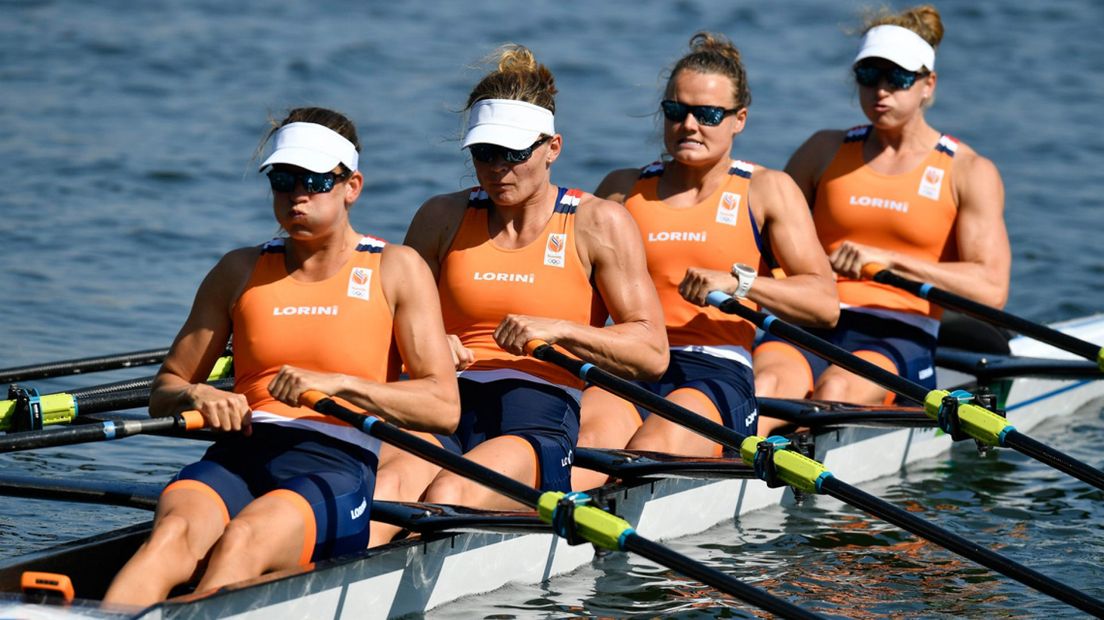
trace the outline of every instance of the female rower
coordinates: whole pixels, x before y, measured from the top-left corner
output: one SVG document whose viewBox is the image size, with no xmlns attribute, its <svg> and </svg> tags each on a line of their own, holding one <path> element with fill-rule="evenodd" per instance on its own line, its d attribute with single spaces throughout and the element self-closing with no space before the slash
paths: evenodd
<svg viewBox="0 0 1104 620">
<path fill-rule="evenodd" d="M 554 130 L 555 90 L 553 74 L 523 46 L 505 46 L 491 60 L 498 66 L 483 78 L 470 93 L 467 104 L 468 124 L 461 148 L 468 148 L 480 187 L 431 198 L 419 209 L 405 240 L 422 254 L 438 281 L 447 332 L 455 337 L 462 366 L 471 362 L 460 375 L 461 419 L 456 437 L 466 456 L 517 480 L 545 490 L 570 490 L 570 467 L 577 438 L 580 380 L 562 369 L 525 357 L 525 344 L 535 339 L 557 344 L 573 354 L 627 377 L 656 379 L 667 365 L 667 346 L 658 299 L 648 279 L 640 236 L 630 216 L 620 205 L 550 182 L 550 169 L 562 150 L 562 137 Z M 451 473 L 442 472 L 426 492 L 427 501 L 491 507 L 513 507 L 514 503 Z M 603 301 L 614 323 L 605 327 Z"/>
<path fill-rule="evenodd" d="M 743 433 L 765 432 L 774 424 L 758 422 L 750 358 L 755 326 L 704 304 L 707 293 L 719 289 L 752 305 L 765 305 L 782 318 L 806 324 L 832 325 L 838 313 L 829 265 L 816 240 L 808 210 L 797 188 L 785 173 L 731 158 L 732 141 L 745 127 L 751 97 L 739 51 L 724 37 L 700 32 L 690 39 L 690 50 L 672 68 L 660 107 L 664 117 L 664 159 L 644 167 L 612 171 L 601 183 L 596 194 L 623 203 L 642 231 L 650 274 L 662 301 L 671 349 L 671 364 L 662 379 L 645 387 L 701 415 Z M 719 446 L 681 426 L 653 414 L 643 419 L 632 405 L 594 387 L 584 394 L 580 446 L 618 446 L 691 455 L 713 455 Z M 763 232 L 789 277 L 756 279 L 765 247 Z M 575 488 L 587 487 L 603 479 L 579 470 Z"/>
<path fill-rule="evenodd" d="M 852 66 L 862 109 L 871 124 L 846 130 L 819 130 L 793 154 L 786 168 L 812 205 L 818 237 L 837 274 L 842 311 L 838 327 L 822 335 L 862 358 L 934 389 L 934 356 L 940 311 L 929 303 L 900 290 L 862 279 L 862 266 L 874 263 L 986 304 L 1001 307 L 1007 299 L 1011 252 L 1003 217 L 1003 187 L 997 168 L 967 145 L 929 126 L 924 115 L 936 92 L 935 51 L 943 36 L 943 26 L 937 9 L 925 4 L 896 14 L 881 12 L 867 21 L 861 46 Z M 757 385 L 762 396 L 802 396 L 812 390 L 816 398 L 864 403 L 881 403 L 893 399 L 883 388 L 770 337 L 756 349 Z"/>
<path fill-rule="evenodd" d="M 202 572 L 197 589 L 201 591 L 330 556 L 365 549 L 369 534 L 370 507 L 377 461 L 385 457 L 377 440 L 348 425 L 299 406 L 298 398 L 306 389 L 320 390 L 380 418 L 414 429 L 451 433 L 459 414 L 457 387 L 432 276 L 415 251 L 356 233 L 349 221 L 349 210 L 360 195 L 364 178 L 358 170 L 358 141 L 354 124 L 339 113 L 319 108 L 298 108 L 269 134 L 275 149 L 260 167 L 269 169 L 275 218 L 288 236 L 226 254 L 201 283 L 191 311 L 154 383 L 149 410 L 156 416 L 197 409 L 210 429 L 241 432 L 221 435 L 200 461 L 185 467 L 160 495 L 152 534 L 117 576 L 104 599 L 110 603 L 151 604 Z M 234 393 L 216 389 L 202 382 L 233 332 Z M 397 351 L 411 380 L 399 382 Z"/>
</svg>

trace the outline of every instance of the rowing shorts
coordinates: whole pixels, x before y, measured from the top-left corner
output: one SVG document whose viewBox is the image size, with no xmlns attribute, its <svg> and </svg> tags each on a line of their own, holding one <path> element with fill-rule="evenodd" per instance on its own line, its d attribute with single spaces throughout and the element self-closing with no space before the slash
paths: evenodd
<svg viewBox="0 0 1104 620">
<path fill-rule="evenodd" d="M 754 392 L 754 377 L 752 369 L 745 364 L 736 361 L 698 352 L 671 350 L 670 362 L 664 375 L 657 382 L 638 382 L 642 387 L 664 398 L 677 389 L 689 388 L 699 391 L 711 401 L 721 415 L 721 423 L 726 427 L 745 435 L 754 434 L 757 427 L 758 410 Z M 643 419 L 650 415 L 648 411 L 638 406 L 637 410 Z"/>
<path fill-rule="evenodd" d="M 460 378 L 461 415 L 457 431 L 452 437 L 457 449 L 465 453 L 486 440 L 504 435 L 516 436 L 528 442 L 536 454 L 540 490 L 569 492 L 571 467 L 579 431 L 579 405 L 576 399 L 562 389 L 552 385 L 517 379 L 506 379 L 487 382 L 481 382 Z"/>
<path fill-rule="evenodd" d="M 930 390 L 936 387 L 934 358 L 937 338 L 916 327 L 903 322 L 845 309 L 841 309 L 839 320 L 835 329 L 806 329 L 812 334 L 829 341 L 849 352 L 869 351 L 881 354 L 893 362 L 899 375 L 921 385 Z M 780 343 L 796 350 L 806 360 L 814 385 L 831 363 L 818 356 L 768 333 L 757 343 L 757 348 L 769 342 Z"/>
<path fill-rule="evenodd" d="M 173 481 L 195 480 L 209 487 L 222 499 L 231 519 L 256 498 L 277 490 L 291 491 L 307 501 L 314 521 L 314 543 L 309 562 L 363 550 L 368 543 L 371 499 L 373 493 L 377 460 L 375 455 L 356 446 L 309 430 L 288 428 L 273 424 L 254 423 L 251 437 L 235 434 L 222 437 L 210 447 L 200 461 L 186 466 Z"/>
</svg>

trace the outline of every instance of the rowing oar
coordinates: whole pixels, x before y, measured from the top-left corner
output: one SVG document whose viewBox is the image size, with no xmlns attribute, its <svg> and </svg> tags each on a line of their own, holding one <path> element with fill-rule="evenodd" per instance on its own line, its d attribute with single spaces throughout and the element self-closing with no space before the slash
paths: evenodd
<svg viewBox="0 0 1104 620">
<path fill-rule="evenodd" d="M 147 406 L 153 377 L 146 377 L 75 389 L 71 391 L 40 395 L 32 388 L 15 387 L 9 390 L 11 397 L 6 400 L 0 400 L 0 431 L 25 430 L 38 430 L 44 426 L 69 423 L 80 414 L 96 413 Z M 225 378 L 232 375 L 232 357 L 223 357 L 218 359 L 208 379 L 211 384 L 220 389 L 227 389 L 232 386 L 232 379 Z"/>
<path fill-rule="evenodd" d="M 867 263 L 862 269 L 863 276 L 876 282 L 900 288 L 935 304 L 1011 330 L 1097 363 L 1099 369 L 1104 372 L 1104 348 L 1041 324 L 1024 319 L 1020 317 L 936 287 L 931 284 L 912 280 L 899 275 L 877 263 Z"/>
<path fill-rule="evenodd" d="M 727 313 L 738 315 L 766 331 L 800 347 L 808 350 L 830 362 L 878 384 L 892 392 L 922 404 L 927 414 L 938 421 L 939 427 L 957 441 L 969 437 L 985 445 L 1009 447 L 1104 491 L 1104 472 L 1017 431 L 1005 418 L 974 403 L 972 394 L 962 391 L 931 390 L 868 362 L 833 344 L 774 317 L 748 308 L 719 290 L 708 294 L 707 301 Z"/>
<path fill-rule="evenodd" d="M 590 499 L 584 494 L 565 495 L 561 492 L 542 492 L 421 439 L 375 417 L 355 412 L 341 405 L 323 393 L 311 390 L 303 393 L 299 399 L 303 405 L 346 422 L 372 436 L 453 472 L 471 479 L 511 499 L 537 510 L 541 519 L 552 525 L 555 532 L 572 543 L 586 541 L 608 550 L 632 551 L 651 561 L 676 571 L 774 614 L 788 618 L 817 618 L 821 617 L 786 601 L 641 536 L 625 521 L 594 506 L 585 504 Z"/>
<path fill-rule="evenodd" d="M 163 348 L 100 356 L 59 361 L 4 369 L 0 369 L 0 383 L 7 383 L 49 378 L 81 373 L 111 370 L 136 366 L 150 365 L 160 363 L 168 353 L 169 349 Z"/>
<path fill-rule="evenodd" d="M 61 429 L 53 429 L 6 434 L 0 437 L 0 453 L 10 452 L 49 447 L 118 439 L 138 434 L 147 434 L 192 431 L 204 428 L 204 420 L 198 411 L 187 411 L 176 415 L 129 420 L 107 420 L 100 422 L 73 426 Z"/>
<path fill-rule="evenodd" d="M 0 495 L 7 497 L 17 497 L 110 505 L 150 510 L 154 510 L 164 484 L 136 483 L 106 480 L 91 476 L 75 479 L 69 476 L 49 478 L 5 473 L 0 473 Z"/>
<path fill-rule="evenodd" d="M 756 475 L 774 487 L 788 485 L 807 493 L 825 494 L 886 521 L 1081 610 L 1104 617 L 1104 602 L 1097 599 L 929 522 L 838 479 L 824 465 L 789 448 L 789 442 L 781 437 L 746 436 L 684 408 L 637 385 L 590 364 L 568 356 L 541 341 L 531 341 L 525 348 L 535 358 L 560 366 L 584 380 L 723 445 L 739 450 L 744 462 L 754 467 Z"/>
</svg>

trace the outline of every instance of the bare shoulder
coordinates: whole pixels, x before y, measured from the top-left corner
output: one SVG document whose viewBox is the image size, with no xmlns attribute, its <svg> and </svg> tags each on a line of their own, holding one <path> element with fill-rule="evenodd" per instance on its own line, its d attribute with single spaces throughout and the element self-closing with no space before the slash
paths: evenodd
<svg viewBox="0 0 1104 620">
<path fill-rule="evenodd" d="M 381 269 L 394 270 L 403 273 L 409 273 L 416 269 L 423 268 L 425 264 L 421 257 L 415 249 L 409 246 L 400 244 L 390 243 L 384 246 L 381 255 Z"/>
<path fill-rule="evenodd" d="M 983 177 L 995 175 L 999 178 L 999 173 L 994 163 L 989 159 L 981 155 L 969 145 L 963 142 L 959 141 L 955 152 L 954 161 L 954 166 L 957 173 L 972 176 L 979 175 Z"/>
<path fill-rule="evenodd" d="M 823 129 L 814 133 L 804 141 L 791 157 L 787 168 L 796 163 L 806 163 L 799 160 L 805 160 L 809 163 L 815 163 L 833 154 L 844 141 L 847 131 L 836 129 Z"/>
<path fill-rule="evenodd" d="M 435 223 L 439 225 L 447 221 L 460 218 L 463 214 L 467 204 L 470 191 L 465 190 L 457 192 L 436 195 L 426 200 L 419 208 L 414 217 L 414 221 L 420 221 L 424 224 L 431 224 Z"/>
<path fill-rule="evenodd" d="M 630 214 L 621 203 L 584 192 L 581 197 L 577 213 L 577 217 L 583 230 L 588 230 L 592 229 L 601 230 L 627 225 L 631 225 L 635 232 L 635 223 Z"/>
<path fill-rule="evenodd" d="M 756 191 L 757 188 L 766 190 L 773 189 L 777 189 L 781 187 L 796 187 L 792 178 L 786 173 L 780 170 L 761 166 L 756 166 L 751 178 L 750 183 L 752 191 Z"/>
<path fill-rule="evenodd" d="M 469 189 L 457 192 L 433 196 L 423 203 L 412 220 L 404 240 L 404 244 L 411 246 L 427 260 L 438 256 L 445 248 L 455 234 L 463 217 L 470 193 Z"/>
<path fill-rule="evenodd" d="M 243 280 L 251 274 L 257 260 L 261 253 L 260 246 L 239 248 L 231 251 L 224 255 L 211 271 L 212 276 L 234 281 Z"/>
<path fill-rule="evenodd" d="M 992 161 L 978 153 L 968 145 L 959 141 L 955 150 L 953 165 L 954 177 L 954 186 L 958 203 L 960 209 L 974 210 L 981 209 L 985 212 L 1000 213 L 1003 209 L 1003 183 L 998 169 Z"/>
<path fill-rule="evenodd" d="M 595 191 L 596 196 L 617 202 L 623 203 L 640 175 L 640 170 L 636 168 L 626 168 L 612 171 L 601 181 L 598 187 Z"/>
</svg>

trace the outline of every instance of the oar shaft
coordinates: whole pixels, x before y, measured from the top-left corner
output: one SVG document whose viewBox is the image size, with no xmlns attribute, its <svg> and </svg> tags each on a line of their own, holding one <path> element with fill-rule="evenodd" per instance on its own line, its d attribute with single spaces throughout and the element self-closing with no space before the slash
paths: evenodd
<svg viewBox="0 0 1104 620">
<path fill-rule="evenodd" d="M 313 401 L 311 405 L 316 411 L 341 420 L 383 441 L 453 472 L 458 473 L 529 507 L 536 507 L 540 501 L 541 492 L 515 480 L 484 467 L 376 418 L 351 411 L 330 398 L 323 398 Z"/>
<path fill-rule="evenodd" d="M 135 420 L 112 420 L 99 423 L 55 429 L 7 434 L 0 437 L 0 453 L 10 452 L 56 446 L 119 439 L 137 434 L 190 430 L 203 427 L 203 419 L 197 412 L 191 411 L 179 415 Z"/>
<path fill-rule="evenodd" d="M 0 383 L 8 383 L 55 377 L 86 372 L 94 372 L 160 363 L 168 353 L 168 348 L 162 348 L 103 356 L 75 359 L 10 368 L 0 370 Z"/>
<path fill-rule="evenodd" d="M 597 367 L 566 355 L 545 343 L 536 344 L 535 340 L 529 354 L 538 359 L 557 365 L 575 374 L 585 381 L 602 388 L 614 394 L 637 404 L 659 416 L 691 429 L 701 435 L 735 449 L 739 449 L 746 436 L 686 409 L 629 381 L 623 379 Z"/>
<path fill-rule="evenodd" d="M 813 352 L 841 367 L 872 380 L 890 391 L 919 403 L 923 403 L 929 391 L 921 386 L 853 355 L 844 349 L 774 317 L 747 307 L 723 293 L 714 292 L 709 295 L 710 302 L 725 312 L 739 316 L 762 328 L 769 333 Z"/>
<path fill-rule="evenodd" d="M 1050 447 L 1016 430 L 1012 430 L 1004 435 L 1003 444 L 1054 468 L 1078 479 L 1099 489 L 1104 490 L 1104 473 L 1083 462 Z"/>
<path fill-rule="evenodd" d="M 666 547 L 635 534 L 631 534 L 624 539 L 624 548 L 661 565 L 666 566 L 703 583 L 727 592 L 737 593 L 739 598 L 780 617 L 808 619 L 822 617 L 815 614 L 719 571 L 692 560 Z"/>
<path fill-rule="evenodd" d="M 848 504 L 854 506 L 991 569 L 1027 585 L 1081 610 L 1099 617 L 1104 616 L 1104 602 L 1066 585 L 931 523 L 909 512 L 891 505 L 851 485 L 832 477 L 823 481 L 821 487 L 823 492 Z"/>
<path fill-rule="evenodd" d="M 18 475 L 0 474 L 0 495 L 11 497 L 19 497 L 111 505 L 151 510 L 155 508 L 163 485 L 109 481 L 88 478 L 84 479 L 61 478 L 53 479 Z"/>
<path fill-rule="evenodd" d="M 1006 328 L 1098 363 L 1101 361 L 1101 346 L 1093 344 L 1051 328 L 974 301 L 931 285 L 906 278 L 883 268 L 872 276 L 873 281 L 900 288 L 938 305 Z"/>
</svg>

